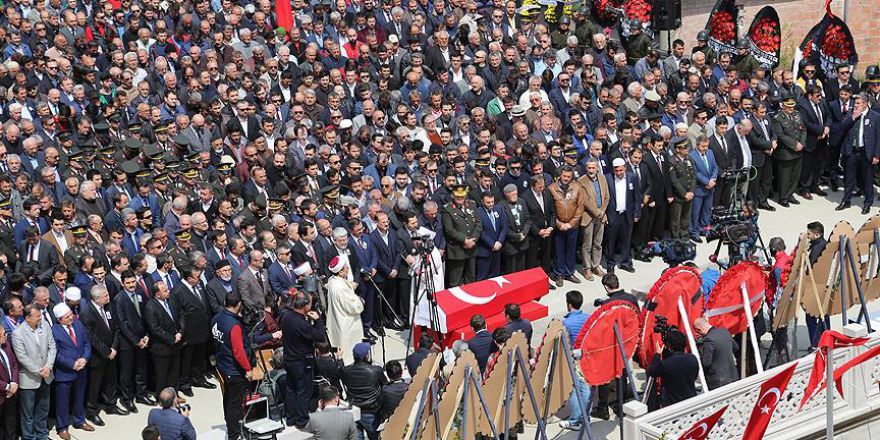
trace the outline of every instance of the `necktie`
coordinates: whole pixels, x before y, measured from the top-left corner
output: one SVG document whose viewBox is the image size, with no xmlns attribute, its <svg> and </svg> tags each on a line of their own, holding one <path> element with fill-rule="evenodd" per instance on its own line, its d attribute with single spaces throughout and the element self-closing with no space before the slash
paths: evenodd
<svg viewBox="0 0 880 440">
<path fill-rule="evenodd" d="M 68 335 L 69 335 L 71 340 L 76 347 L 77 345 L 77 340 L 74 331 L 73 332 L 72 326 L 67 326 Z"/>
<path fill-rule="evenodd" d="M 29 258 L 29 262 L 37 261 L 37 247 L 34 245 L 30 245 Z"/>
<path fill-rule="evenodd" d="M 98 311 L 104 321 L 106 326 L 109 328 L 109 320 L 105 310 L 103 307 L 98 307 Z"/>
<path fill-rule="evenodd" d="M 193 286 L 193 290 L 195 294 L 196 297 L 201 301 L 203 301 L 203 298 L 201 294 L 200 288 L 201 287 L 197 284 Z"/>
<path fill-rule="evenodd" d="M 846 114 L 848 110 L 848 107 L 847 102 L 842 102 L 842 114 Z"/>
<path fill-rule="evenodd" d="M 143 289 L 144 295 L 149 295 L 149 291 L 143 277 L 142 277 L 139 279 L 139 283 L 142 289 Z"/>
<path fill-rule="evenodd" d="M 163 302 L 162 300 L 163 306 L 169 316 L 173 321 L 174 317 L 174 316 L 169 305 L 167 300 L 164 300 Z"/>
<path fill-rule="evenodd" d="M 136 233 L 130 233 L 130 237 L 136 254 L 140 252 L 140 248 L 139 243 L 135 234 Z"/>
<path fill-rule="evenodd" d="M 261 287 L 261 289 L 265 289 L 264 283 L 262 278 L 262 274 L 260 272 L 256 272 L 255 275 L 256 278 Z"/>
<path fill-rule="evenodd" d="M 496 224 L 494 214 L 494 212 L 488 211 L 487 210 L 487 214 L 493 229 L 494 231 L 496 228 Z"/>
<path fill-rule="evenodd" d="M 140 316 L 140 310 L 138 301 L 134 292 L 131 292 L 129 295 L 130 299 L 132 302 L 135 308 L 138 315 Z"/>
<path fill-rule="evenodd" d="M 170 274 L 166 274 L 165 276 L 165 280 L 168 288 L 170 291 L 174 287 L 171 280 Z"/>
<path fill-rule="evenodd" d="M 701 156 L 707 171 L 709 168 L 709 166 L 707 157 L 705 153 L 701 154 Z"/>
<path fill-rule="evenodd" d="M 243 263 L 243 259 L 240 255 L 237 259 L 238 259 L 238 263 L 240 267 L 241 270 L 244 270 L 245 268 L 244 261 Z"/>
<path fill-rule="evenodd" d="M 722 147 L 723 152 L 724 152 L 726 156 L 727 153 L 727 149 L 726 142 L 723 136 L 720 136 L 720 140 Z"/>
<path fill-rule="evenodd" d="M 814 104 L 814 108 L 821 126 L 823 124 L 824 124 L 823 120 L 823 116 L 820 108 L 818 104 Z"/>
</svg>

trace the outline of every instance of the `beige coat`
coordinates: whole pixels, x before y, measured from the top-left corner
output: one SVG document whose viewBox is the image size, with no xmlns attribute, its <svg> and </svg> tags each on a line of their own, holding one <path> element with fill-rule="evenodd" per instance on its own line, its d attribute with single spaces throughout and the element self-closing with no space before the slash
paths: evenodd
<svg viewBox="0 0 880 440">
<path fill-rule="evenodd" d="M 584 214 L 581 219 L 581 227 L 589 226 L 594 220 L 601 220 L 604 216 L 609 204 L 610 196 L 606 178 L 601 174 L 596 176 L 600 187 L 601 195 L 601 206 L 597 206 L 597 195 L 592 181 L 585 174 L 577 182 L 583 187 L 585 195 L 584 202 Z"/>
<path fill-rule="evenodd" d="M 327 284 L 327 329 L 329 342 L 332 346 L 340 349 L 345 365 L 350 365 L 353 361 L 352 350 L 355 344 L 362 342 L 364 337 L 362 323 L 360 315 L 365 307 L 363 301 L 355 292 L 356 284 L 338 276 L 332 276 Z"/>
</svg>

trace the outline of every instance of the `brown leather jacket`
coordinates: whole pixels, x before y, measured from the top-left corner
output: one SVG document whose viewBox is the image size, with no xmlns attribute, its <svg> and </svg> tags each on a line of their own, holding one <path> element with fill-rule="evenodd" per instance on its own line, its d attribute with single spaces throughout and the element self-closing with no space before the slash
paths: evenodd
<svg viewBox="0 0 880 440">
<path fill-rule="evenodd" d="M 563 192 L 558 181 L 551 184 L 548 188 L 555 201 L 557 225 L 558 230 L 561 223 L 567 223 L 573 228 L 578 228 L 584 213 L 584 202 L 586 195 L 584 188 L 576 181 L 573 180 L 569 183 L 567 192 Z"/>
<path fill-rule="evenodd" d="M 601 204 L 597 207 L 597 195 L 593 183 L 588 176 L 585 175 L 579 178 L 578 181 L 584 190 L 585 196 L 584 202 L 585 210 L 581 220 L 580 226 L 583 227 L 589 226 L 594 220 L 602 221 L 609 204 L 610 199 L 610 195 L 605 176 L 598 174 L 597 181 L 599 184 L 601 193 L 600 198 Z"/>
</svg>

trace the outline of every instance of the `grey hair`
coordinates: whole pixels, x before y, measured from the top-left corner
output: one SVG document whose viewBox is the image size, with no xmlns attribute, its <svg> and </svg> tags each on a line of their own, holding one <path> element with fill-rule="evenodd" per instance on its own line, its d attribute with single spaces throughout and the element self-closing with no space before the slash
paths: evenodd
<svg viewBox="0 0 880 440">
<path fill-rule="evenodd" d="M 95 284 L 97 285 L 92 286 L 90 290 L 90 296 L 92 300 L 96 300 L 105 294 L 108 294 L 108 290 L 105 285 L 101 285 Z"/>
<path fill-rule="evenodd" d="M 348 235 L 348 231 L 345 228 L 341 227 L 337 227 L 332 231 L 332 235 L 334 239 L 346 237 Z"/>
</svg>

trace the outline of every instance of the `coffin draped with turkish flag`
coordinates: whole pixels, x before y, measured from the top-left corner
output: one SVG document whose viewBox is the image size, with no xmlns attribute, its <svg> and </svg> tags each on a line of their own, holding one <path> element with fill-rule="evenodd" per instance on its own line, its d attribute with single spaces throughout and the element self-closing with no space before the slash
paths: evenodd
<svg viewBox="0 0 880 440">
<path fill-rule="evenodd" d="M 436 299 L 439 331 L 445 334 L 443 345 L 449 347 L 454 340 L 471 338 L 474 333 L 470 326 L 470 319 L 478 313 L 486 319 L 488 331 L 505 325 L 504 310 L 505 305 L 512 303 L 520 305 L 522 319 L 536 320 L 548 316 L 548 308 L 535 301 L 549 292 L 549 281 L 547 275 L 540 267 L 492 278 L 440 291 L 435 294 Z"/>
</svg>

